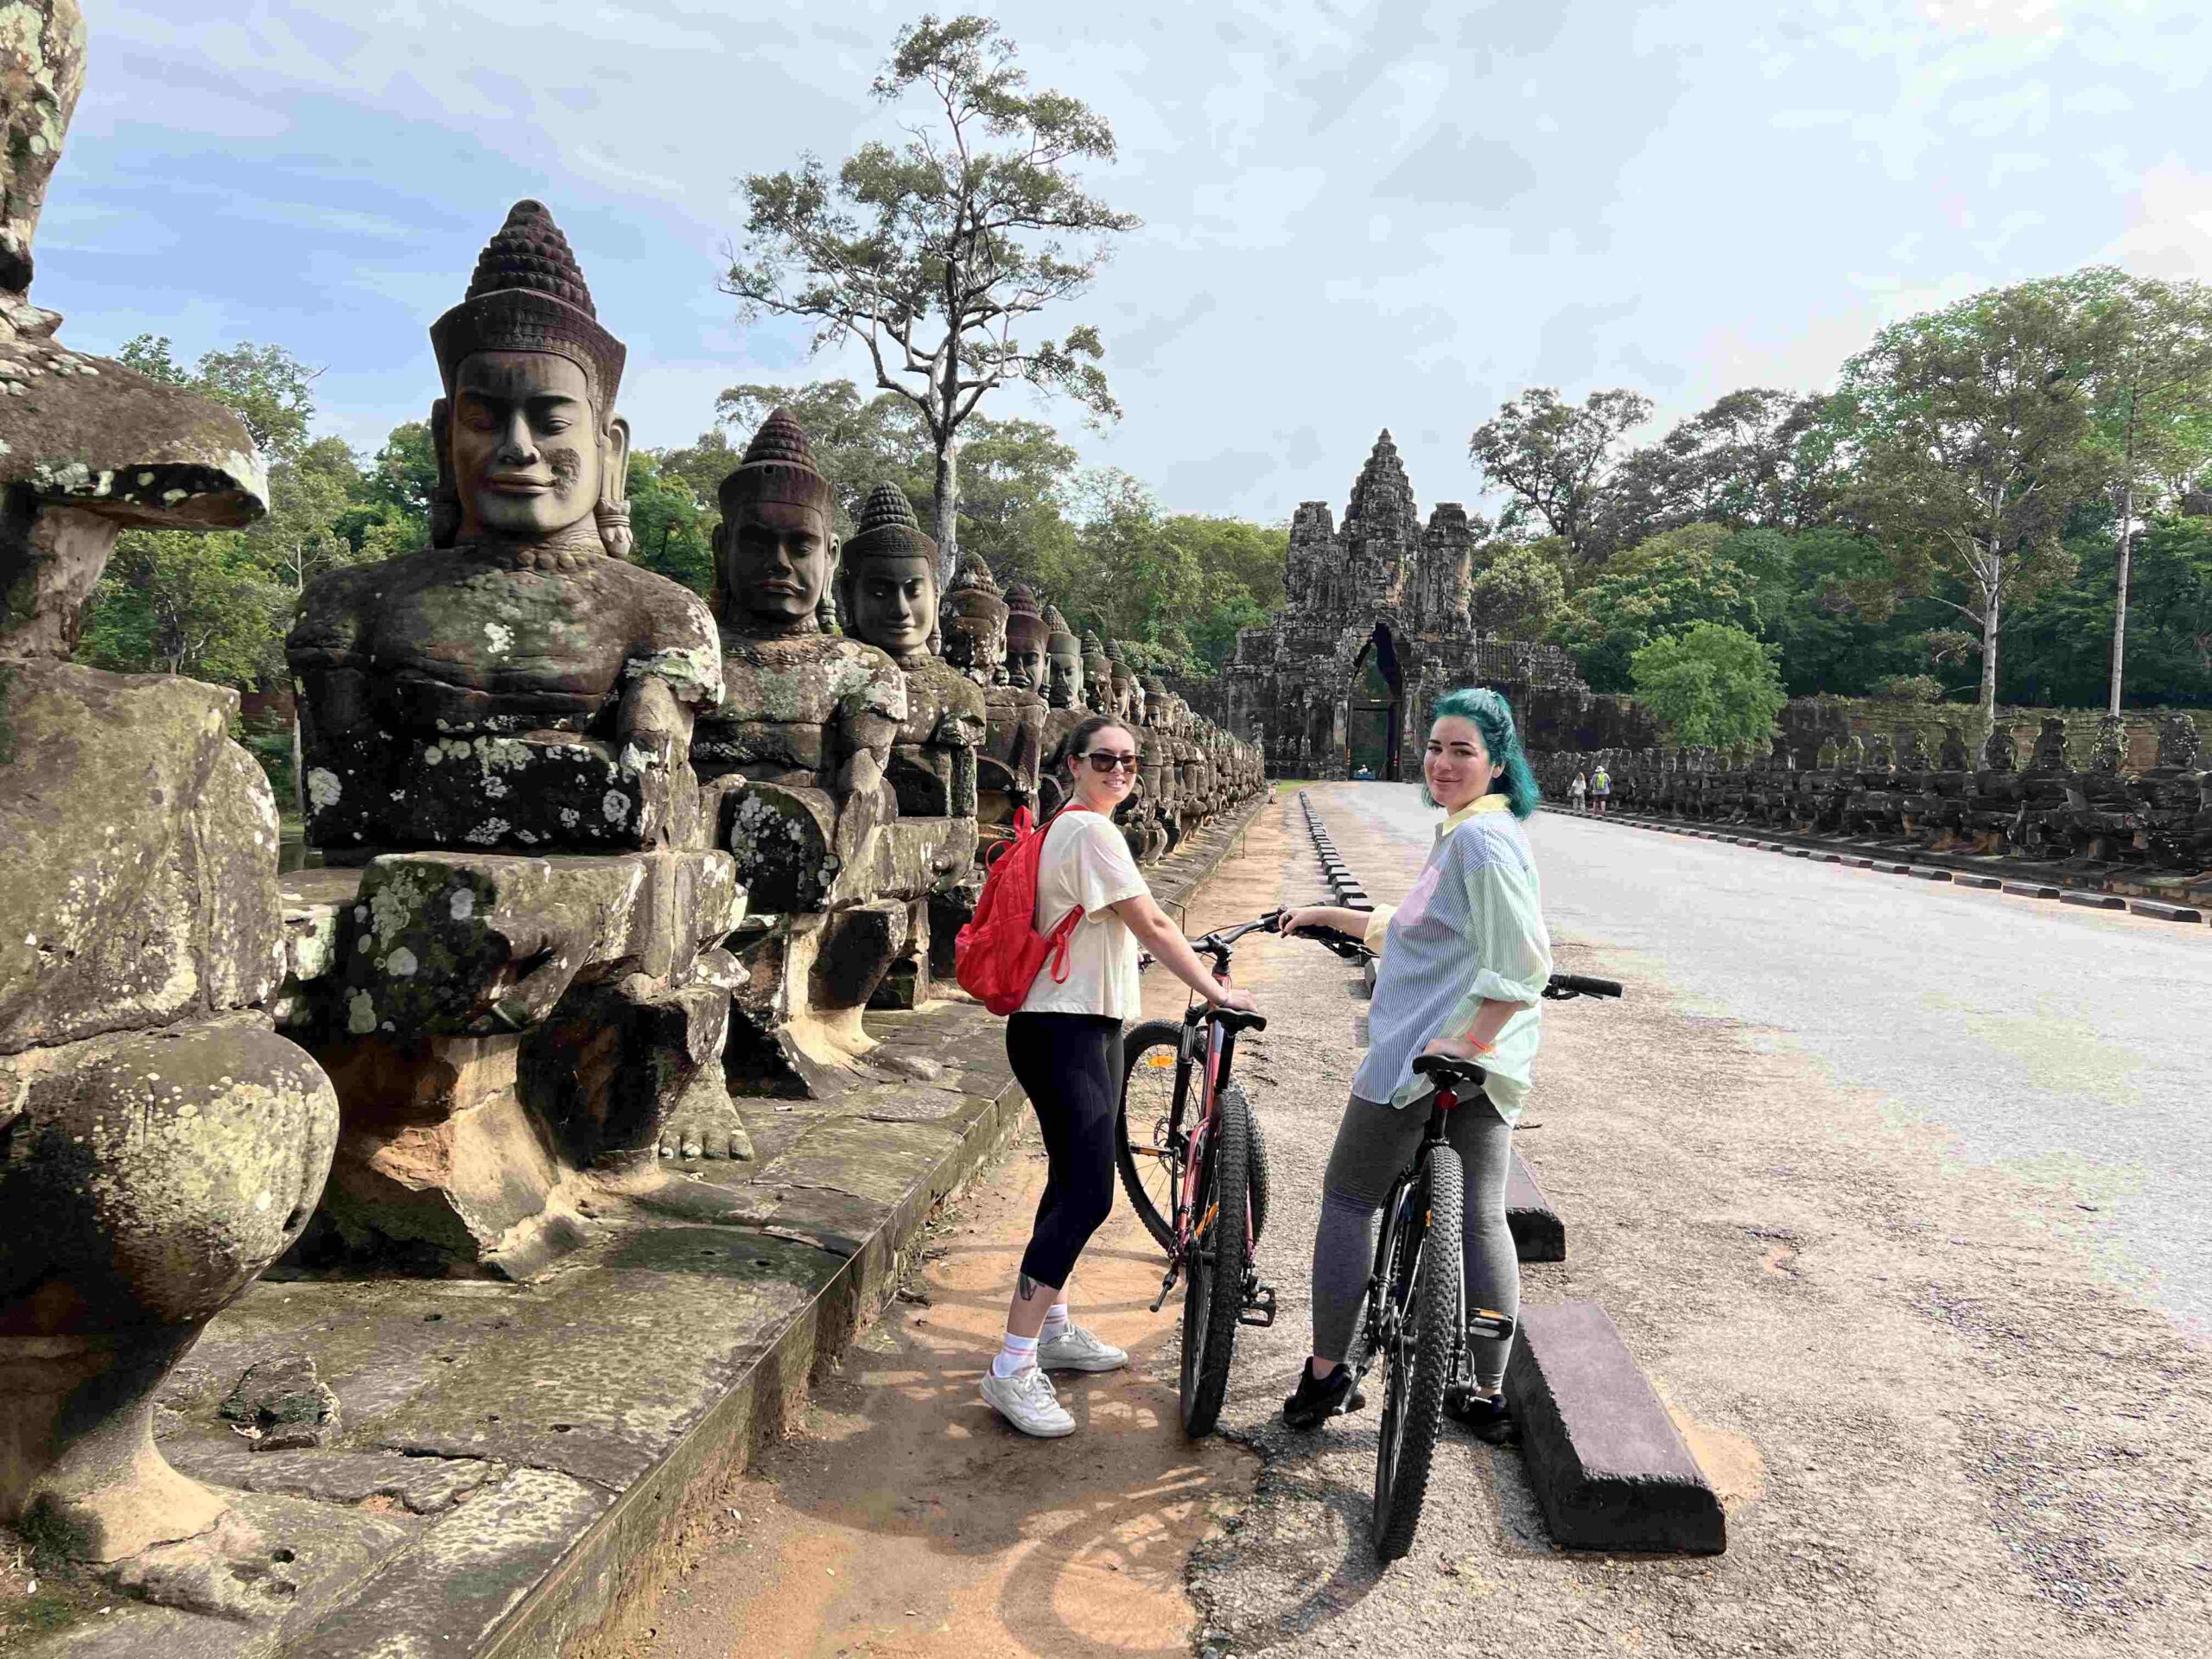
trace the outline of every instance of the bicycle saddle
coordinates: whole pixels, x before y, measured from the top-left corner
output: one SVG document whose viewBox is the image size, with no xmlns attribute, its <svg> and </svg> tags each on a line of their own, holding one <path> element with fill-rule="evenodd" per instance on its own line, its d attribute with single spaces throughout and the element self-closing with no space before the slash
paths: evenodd
<svg viewBox="0 0 2212 1659">
<path fill-rule="evenodd" d="M 1481 1066 L 1473 1062 L 1450 1056 L 1424 1054 L 1414 1058 L 1412 1068 L 1414 1075 L 1432 1077 L 1440 1084 L 1447 1084 L 1459 1087 L 1478 1087 L 1485 1081 L 1486 1074 Z"/>
</svg>

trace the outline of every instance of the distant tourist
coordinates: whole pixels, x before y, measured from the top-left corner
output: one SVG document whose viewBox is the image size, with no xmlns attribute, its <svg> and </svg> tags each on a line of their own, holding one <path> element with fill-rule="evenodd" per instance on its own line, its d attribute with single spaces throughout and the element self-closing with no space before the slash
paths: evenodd
<svg viewBox="0 0 2212 1659">
<path fill-rule="evenodd" d="M 1578 814 L 1586 810 L 1589 788 L 1589 779 L 1585 772 L 1579 770 L 1568 785 L 1568 795 L 1571 810 Z"/>
<path fill-rule="evenodd" d="M 1536 869 L 1522 824 L 1540 799 L 1506 700 L 1490 690 L 1455 690 L 1439 700 L 1424 760 L 1425 798 L 1446 811 L 1432 852 L 1402 905 L 1364 913 L 1325 906 L 1286 912 L 1284 931 L 1320 925 L 1358 935 L 1380 955 L 1370 1014 L 1370 1046 L 1357 1071 L 1326 1168 L 1313 1270 L 1313 1354 L 1281 1412 L 1290 1427 L 1310 1430 L 1349 1405 L 1354 1375 L 1345 1362 L 1363 1304 L 1378 1211 L 1398 1176 L 1413 1160 L 1427 1126 L 1429 1084 L 1411 1071 L 1417 1055 L 1444 1054 L 1479 1062 L 1488 1077 L 1482 1095 L 1450 1114 L 1447 1133 L 1464 1165 L 1463 1244 L 1465 1303 L 1512 1315 L 1517 1312 L 1518 1262 L 1503 1204 L 1512 1128 L 1526 1095 L 1540 1038 L 1539 999 L 1553 967 Z M 1486 1439 L 1503 1437 L 1508 1422 L 1500 1389 L 1511 1339 L 1472 1338 L 1471 1387 L 1447 1390 L 1446 1410 Z"/>
<path fill-rule="evenodd" d="M 1072 1433 L 1076 1421 L 1058 1401 L 1048 1370 L 1109 1371 L 1126 1365 L 1128 1356 L 1071 1320 L 1065 1294 L 1077 1257 L 1111 1211 L 1124 1022 L 1140 1013 L 1139 944 L 1209 1003 L 1250 1009 L 1250 994 L 1219 984 L 1154 899 L 1112 816 L 1135 786 L 1139 741 L 1130 728 L 1114 717 L 1093 715 L 1072 728 L 1052 759 L 1069 796 L 1048 825 L 1037 873 L 1033 926 L 1046 937 L 1077 906 L 1082 917 L 1066 938 L 1064 956 L 1051 958 L 1006 1028 L 1008 1060 L 1037 1116 L 1048 1160 L 1047 1179 L 1012 1300 L 1001 1347 L 981 1384 L 983 1399 L 1023 1433 L 1048 1438 Z"/>
<path fill-rule="evenodd" d="M 1610 791 L 1610 776 L 1601 761 L 1590 778 L 1588 790 L 1592 810 L 1596 815 L 1604 817 Z"/>
<path fill-rule="evenodd" d="M 1365 763 L 1362 763 L 1354 772 L 1351 778 L 1356 781 L 1371 781 L 1373 778 L 1372 771 Z"/>
</svg>

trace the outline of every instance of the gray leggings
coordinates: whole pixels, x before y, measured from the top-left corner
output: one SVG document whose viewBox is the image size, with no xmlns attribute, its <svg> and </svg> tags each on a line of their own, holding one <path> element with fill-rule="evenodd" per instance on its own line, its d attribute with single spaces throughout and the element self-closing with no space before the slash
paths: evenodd
<svg viewBox="0 0 2212 1659">
<path fill-rule="evenodd" d="M 1340 1363 L 1347 1357 L 1357 1328 L 1373 1255 L 1378 1215 L 1397 1176 L 1411 1164 L 1428 1118 L 1427 1101 L 1398 1109 L 1351 1096 L 1327 1164 L 1312 1274 L 1314 1354 Z M 1516 1316 L 1519 1283 L 1516 1250 L 1505 1219 L 1504 1194 L 1510 1159 L 1510 1127 L 1485 1099 L 1478 1097 L 1459 1105 L 1447 1118 L 1447 1139 L 1463 1161 L 1466 1185 L 1463 1211 L 1464 1294 L 1469 1305 Z M 1502 1382 L 1510 1341 L 1478 1338 L 1471 1343 L 1476 1382 L 1487 1390 Z"/>
</svg>

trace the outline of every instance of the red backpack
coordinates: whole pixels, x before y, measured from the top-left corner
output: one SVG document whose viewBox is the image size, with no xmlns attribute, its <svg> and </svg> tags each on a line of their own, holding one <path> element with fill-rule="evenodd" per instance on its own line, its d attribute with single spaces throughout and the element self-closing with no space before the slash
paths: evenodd
<svg viewBox="0 0 2212 1659">
<path fill-rule="evenodd" d="M 955 944 L 955 975 L 958 983 L 995 1014 L 1006 1016 L 1020 1009 L 1039 971 L 1049 966 L 1056 983 L 1065 981 L 1068 938 L 1085 912 L 1079 905 L 1055 923 L 1050 936 L 1039 936 L 1034 927 L 1039 868 L 1050 825 L 1036 828 L 1028 808 L 1017 808 L 1014 821 L 1014 837 L 990 864 L 974 916 L 960 931 Z M 1089 810 L 1070 803 L 1062 811 Z"/>
</svg>

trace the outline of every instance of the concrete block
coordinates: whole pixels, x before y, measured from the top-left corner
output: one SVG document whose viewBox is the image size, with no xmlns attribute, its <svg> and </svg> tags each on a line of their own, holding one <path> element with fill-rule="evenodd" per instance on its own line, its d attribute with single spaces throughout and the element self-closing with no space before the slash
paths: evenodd
<svg viewBox="0 0 2212 1659">
<path fill-rule="evenodd" d="M 2002 884 L 2002 892 L 2005 894 L 2041 899 L 2058 899 L 2061 895 L 2061 890 L 2056 887 L 2033 883 L 2007 883 Z"/>
<path fill-rule="evenodd" d="M 1996 890 L 2001 888 L 2003 884 L 1999 877 L 1970 874 L 1954 874 L 1954 882 L 1956 886 L 1978 890 Z"/>
<path fill-rule="evenodd" d="M 1580 1301 L 1523 1310 L 1503 1385 L 1529 1476 L 1554 1540 L 1569 1548 L 1719 1554 L 1726 1547 L 1725 1514 L 1721 1503 L 1609 1317 L 1595 1302 Z"/>
<path fill-rule="evenodd" d="M 2108 911 L 2125 911 L 2127 907 L 2127 901 L 2117 894 L 2066 892 L 2060 894 L 2062 903 L 2071 906 Z"/>
<path fill-rule="evenodd" d="M 1910 867 L 1906 873 L 1916 878 L 1934 882 L 1951 882 L 1955 874 L 1948 869 L 1921 867 Z"/>
<path fill-rule="evenodd" d="M 2199 923 L 2204 920 L 2203 912 L 2197 907 L 2166 904 L 2151 900 L 2137 899 L 2130 903 L 2129 909 L 2133 913 L 2165 920 L 2185 923 Z"/>
<path fill-rule="evenodd" d="M 1566 1243 L 1563 1221 L 1551 1205 L 1529 1167 L 1516 1151 L 1511 1156 L 1505 1196 L 1508 1224 L 1516 1244 L 1517 1259 L 1523 1262 L 1554 1262 L 1566 1260 Z"/>
<path fill-rule="evenodd" d="M 1801 848 L 1790 848 L 1784 849 L 1789 856 L 1796 858 L 1807 859 L 1811 856 L 1810 849 Z"/>
</svg>

